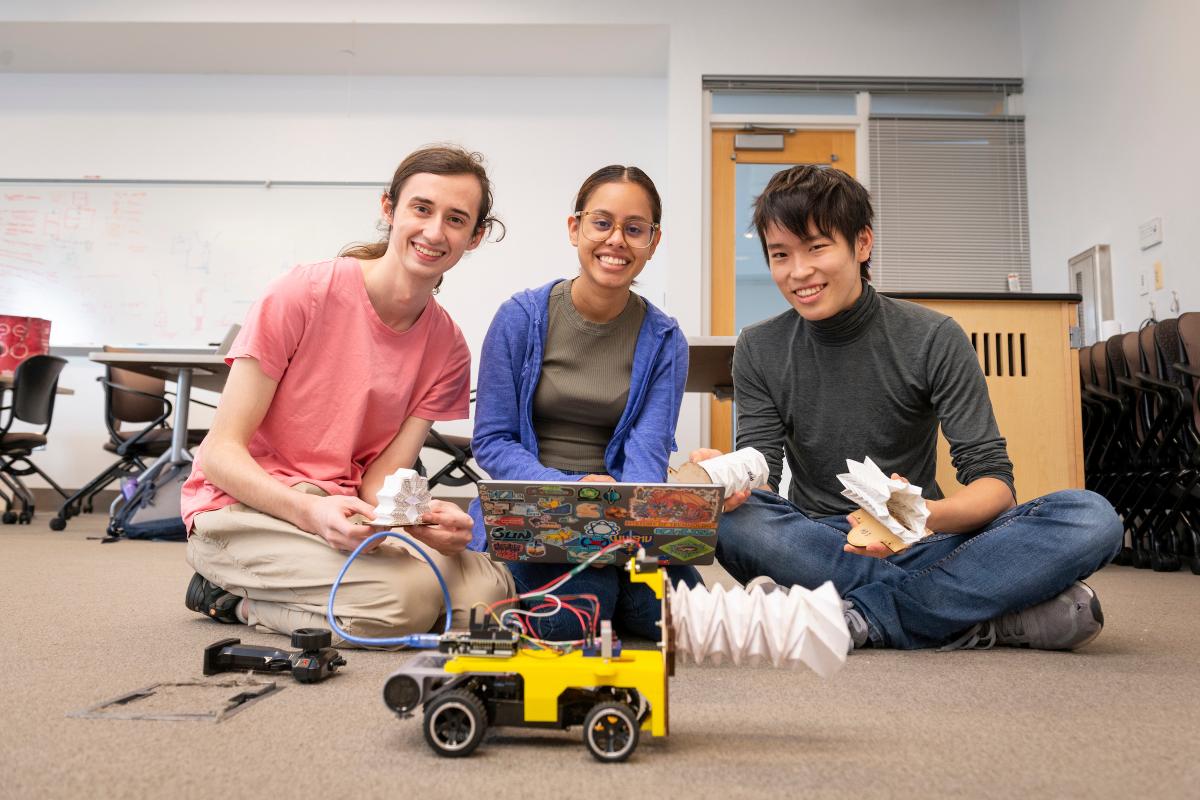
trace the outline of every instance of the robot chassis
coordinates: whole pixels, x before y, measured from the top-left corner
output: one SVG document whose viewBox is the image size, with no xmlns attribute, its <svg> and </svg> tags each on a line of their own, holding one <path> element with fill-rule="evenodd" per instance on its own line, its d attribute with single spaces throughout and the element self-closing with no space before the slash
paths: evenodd
<svg viewBox="0 0 1200 800">
<path fill-rule="evenodd" d="M 670 603 L 666 573 L 655 560 L 641 553 L 627 562 L 631 581 L 647 585 L 662 602 L 661 640 L 655 650 L 622 649 L 613 638 L 610 623 L 602 622 L 599 638 L 567 653 L 519 648 L 517 634 L 487 618 L 477 620 L 473 610 L 470 632 L 448 632 L 439 639 L 439 651 L 419 654 L 387 679 L 383 689 L 383 702 L 403 719 L 412 716 L 423 705 L 423 738 L 438 755 L 449 757 L 467 757 L 479 746 L 489 726 L 566 729 L 582 724 L 584 745 L 601 762 L 622 762 L 636 750 L 642 730 L 659 737 L 668 735 L 668 678 L 674 675 L 674 651 L 671 639 Z"/>
</svg>

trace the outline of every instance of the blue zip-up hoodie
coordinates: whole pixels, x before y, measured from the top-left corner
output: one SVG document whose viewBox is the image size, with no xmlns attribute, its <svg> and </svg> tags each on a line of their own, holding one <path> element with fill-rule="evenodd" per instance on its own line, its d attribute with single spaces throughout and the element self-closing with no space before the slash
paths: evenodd
<svg viewBox="0 0 1200 800">
<path fill-rule="evenodd" d="M 557 279 L 541 287 L 517 293 L 500 307 L 484 339 L 479 370 L 472 451 L 477 462 L 495 480 L 578 480 L 581 476 L 544 466 L 538 459 L 539 447 L 533 424 L 532 402 L 540 378 L 546 335 L 546 318 L 551 290 L 562 279 Z M 620 482 L 660 482 L 666 479 L 669 454 L 676 449 L 674 436 L 687 375 L 688 344 L 676 321 L 647 301 L 645 314 L 636 342 L 627 403 L 604 453 L 607 473 Z M 475 522 L 471 550 L 485 549 L 485 533 L 478 499 L 472 501 L 468 510 Z"/>
</svg>

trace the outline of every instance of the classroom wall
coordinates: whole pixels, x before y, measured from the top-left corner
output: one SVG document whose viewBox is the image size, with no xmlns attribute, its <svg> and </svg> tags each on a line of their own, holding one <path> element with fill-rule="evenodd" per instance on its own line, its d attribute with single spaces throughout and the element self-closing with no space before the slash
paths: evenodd
<svg viewBox="0 0 1200 800">
<path fill-rule="evenodd" d="M 1114 0 L 1063 0 L 1051 3 L 1028 0 L 1020 8 L 1024 68 L 1030 232 L 1034 288 L 1038 291 L 1068 291 L 1067 259 L 1096 244 L 1111 244 L 1114 312 L 1124 331 L 1134 330 L 1143 319 L 1174 317 L 1173 300 L 1184 311 L 1200 309 L 1200 208 L 1196 202 L 1195 179 L 1200 173 L 1200 150 L 1193 144 L 1200 125 L 1200 53 L 1193 39 L 1200 26 L 1200 6 L 1190 0 L 1153 0 L 1131 3 Z M 1138 242 L 1138 226 L 1156 217 L 1163 219 L 1163 243 L 1143 251 Z M 1161 264 L 1165 288 L 1156 292 L 1152 282 L 1155 261 Z M 1149 291 L 1143 294 L 1139 286 L 1144 272 L 1150 279 Z"/>
<path fill-rule="evenodd" d="M 453 271 L 446 304 L 464 303 L 472 270 L 486 265 L 498 281 L 455 312 L 474 350 L 500 296 L 564 272 L 573 262 L 564 240 L 546 232 L 545 221 L 561 217 L 579 178 L 607 160 L 640 161 L 656 177 L 664 196 L 666 241 L 644 279 L 648 296 L 678 318 L 688 335 L 707 332 L 705 163 L 707 137 L 700 84 L 703 74 L 1012 77 L 1022 71 L 1017 0 L 851 0 L 835 4 L 810 0 L 751 0 L 735 5 L 711 0 L 644 3 L 616 0 L 604 6 L 540 2 L 380 3 L 211 2 L 198 5 L 15 0 L 0 7 L 0 20 L 97 24 L 97 35 L 128 23 L 173 23 L 212 35 L 213 27 L 270 22 L 329 24 L 355 22 L 360 48 L 373 24 L 497 25 L 496 52 L 483 73 L 502 76 L 507 66 L 521 74 L 488 79 L 435 76 L 440 65 L 454 77 L 487 61 L 479 52 L 445 52 L 443 60 L 413 66 L 429 77 L 295 76 L 0 74 L 0 124 L 17 131 L 19 147 L 0 149 L 0 174 L 113 174 L 136 169 L 142 176 L 253 174 L 315 173 L 343 179 L 372 179 L 391 170 L 398 153 L 430 139 L 459 139 L 487 153 L 497 181 L 499 209 L 512 224 L 509 240 L 486 248 Z M 587 75 L 588 94 L 581 93 L 580 77 L 558 79 L 529 73 L 528 61 L 510 51 L 513 30 L 525 45 L 542 25 L 595 26 L 612 22 L 667 28 L 666 64 L 639 58 L 641 77 L 611 77 L 622 72 L 622 38 L 547 61 L 548 74 Z M 63 401 L 55 425 L 55 446 L 38 458 L 70 485 L 101 468 L 98 407 L 78 397 Z M 683 453 L 705 442 L 704 397 L 689 395 L 676 434 Z M 19 68 L 19 57 L 5 61 L 0 41 L 0 70 Z M 212 72 L 229 69 L 221 53 L 213 53 Z M 242 65 L 250 56 L 240 51 L 226 58 Z M 71 366 L 83 383 L 89 367 Z M 396 61 L 402 60 L 404 39 L 398 38 Z"/>
</svg>

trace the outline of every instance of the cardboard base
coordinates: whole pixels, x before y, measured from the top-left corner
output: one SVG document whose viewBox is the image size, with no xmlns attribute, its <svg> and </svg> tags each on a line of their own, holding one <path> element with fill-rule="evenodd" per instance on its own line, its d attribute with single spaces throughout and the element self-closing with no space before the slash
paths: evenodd
<svg viewBox="0 0 1200 800">
<path fill-rule="evenodd" d="M 874 517 L 862 510 L 858 510 L 849 515 L 855 524 L 847 535 L 847 542 L 853 546 L 860 547 L 865 547 L 872 543 L 879 542 L 888 547 L 894 554 L 907 549 L 909 545 L 905 543 Z"/>
</svg>

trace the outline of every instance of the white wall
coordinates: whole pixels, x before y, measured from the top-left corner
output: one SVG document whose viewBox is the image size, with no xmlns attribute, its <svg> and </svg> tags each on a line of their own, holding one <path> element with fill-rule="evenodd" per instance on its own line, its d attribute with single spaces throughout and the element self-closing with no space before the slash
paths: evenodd
<svg viewBox="0 0 1200 800">
<path fill-rule="evenodd" d="M 91 174 L 111 177 L 345 180 L 387 181 L 404 154 L 429 141 L 454 141 L 485 153 L 495 188 L 495 210 L 508 229 L 503 241 L 485 243 L 449 273 L 439 298 L 462 329 L 476 356 L 495 308 L 514 291 L 576 272 L 579 264 L 566 236 L 566 219 L 580 183 L 592 169 L 614 162 L 637 164 L 662 181 L 666 172 L 665 85 L 661 79 L 604 78 L 589 81 L 586 93 L 574 82 L 551 78 L 443 78 L 433 81 L 385 77 L 249 76 L 179 75 L 0 75 L 0 120 L 7 144 L 0 152 L 0 175 L 7 177 L 67 177 Z M 80 486 L 112 459 L 100 449 L 106 439 L 94 366 L 75 358 L 60 380 L 79 394 L 58 399 L 51 446 L 36 460 L 64 486 Z M 672 241 L 669 234 L 640 279 L 640 291 L 653 302 L 673 311 L 664 291 Z M 252 287 L 226 286 L 227 292 L 257 295 L 260 280 Z M 439 425 L 451 433 L 469 433 L 469 422 Z M 222 330 L 213 328 L 191 344 L 221 339 Z M 103 344 L 55 339 L 54 345 Z M 357 238 L 358 231 L 347 231 L 345 242 Z M 196 409 L 198 423 L 207 418 L 203 409 Z M 5 311 L 37 314 L 32 308 Z M 131 286 L 141 277 L 128 275 Z"/>
<path fill-rule="evenodd" d="M 581 47 L 569 74 L 585 66 L 595 78 L 550 79 L 521 77 L 494 80 L 485 92 L 473 89 L 476 79 L 450 78 L 249 78 L 209 76 L 84 77 L 78 90 L 74 78 L 13 74 L 0 80 L 0 125 L 7 125 L 9 92 L 44 94 L 47 105 L 22 113 L 22 150 L 0 149 L 0 174 L 48 168 L 96 173 L 93 164 L 167 175 L 186 167 L 209 177 L 222 164 L 261 176 L 265 165 L 281 174 L 315 166 L 339 178 L 373 179 L 391 169 L 399 153 L 427 140 L 457 138 L 487 153 L 498 187 L 498 208 L 513 227 L 509 241 L 485 249 L 454 272 L 454 281 L 485 265 L 497 278 L 472 309 L 451 307 L 476 349 L 492 308 L 513 289 L 564 273 L 573 263 L 563 241 L 531 232 L 562 216 L 578 181 L 594 167 L 612 160 L 644 164 L 664 193 L 666 242 L 652 266 L 667 289 L 664 304 L 690 334 L 702 334 L 707 300 L 705 190 L 706 131 L 700 85 L 703 74 L 1011 77 L 1022 72 L 1017 0 L 846 0 L 750 0 L 735 5 L 709 0 L 646 3 L 614 0 L 598 16 L 593 5 L 529 0 L 443 4 L 398 2 L 279 2 L 275 0 L 173 4 L 12 1 L 0 6 L 0 19 L 81 23 L 171 22 L 180 24 L 347 23 L 360 32 L 375 24 L 498 24 L 497 57 L 488 74 L 504 74 L 503 43 L 510 26 L 628 24 L 668 27 L 669 39 L 665 73 L 640 79 L 645 92 L 622 92 L 626 78 L 605 78 L 606 69 L 619 74 L 624 42 L 618 32 L 604 47 Z M 704 442 L 702 397 L 687 397 L 676 436 L 684 452 Z M 88 448 L 98 446 L 79 438 L 68 457 L 46 452 L 42 461 L 67 477 L 95 471 Z M 482 54 L 446 50 L 446 74 L 462 75 Z M 117 93 L 115 108 L 86 91 L 90 79 Z M 376 101 L 371 112 L 357 112 L 343 99 L 348 82 L 355 99 Z M 91 409 L 79 412 L 79 430 L 98 424 Z M 598 100 L 582 90 L 598 81 L 606 88 Z M 563 74 L 562 64 L 547 63 L 547 74 Z M 19 70 L 20 47 L 7 62 Z M 459 286 L 451 282 L 446 297 L 459 297 Z M 0 33 L 0 70 L 7 45 Z M 402 36 L 396 42 L 398 60 L 404 53 Z M 414 93 L 432 108 L 413 105 Z M 213 72 L 225 67 L 215 53 Z M 330 39 L 335 50 L 351 43 Z M 338 37 L 355 35 L 339 26 Z M 271 89 L 287 86 L 284 98 Z"/>
<path fill-rule="evenodd" d="M 1021 4 L 1033 288 L 1038 291 L 1068 291 L 1067 259 L 1095 244 L 1111 244 L 1115 316 L 1127 332 L 1151 315 L 1151 301 L 1159 319 L 1178 315 L 1170 308 L 1174 289 L 1182 311 L 1200 310 L 1200 207 L 1194 183 L 1200 174 L 1200 150 L 1194 144 L 1200 125 L 1200 52 L 1194 38 L 1200 27 L 1200 6 L 1190 0 L 1152 0 L 1130 3 L 1119 0 L 1066 0 L 1050 3 L 1029 0 Z M 1164 225 L 1164 243 L 1144 251 L 1138 247 L 1138 225 L 1160 216 Z M 1155 261 L 1162 264 L 1165 288 L 1139 295 L 1139 272 L 1152 272 Z"/>
</svg>

